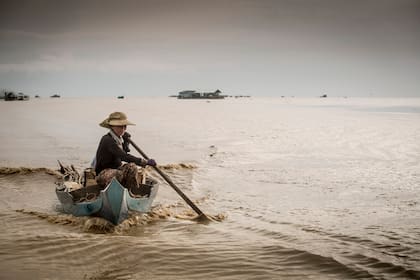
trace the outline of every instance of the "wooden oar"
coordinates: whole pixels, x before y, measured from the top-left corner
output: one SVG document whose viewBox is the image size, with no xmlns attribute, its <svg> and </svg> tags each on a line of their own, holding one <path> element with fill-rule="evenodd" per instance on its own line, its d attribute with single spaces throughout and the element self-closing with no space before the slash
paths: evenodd
<svg viewBox="0 0 420 280">
<path fill-rule="evenodd" d="M 211 221 L 212 219 L 207 216 L 179 189 L 168 176 L 164 173 L 156 166 L 152 166 L 156 171 L 184 200 L 198 215 L 197 220 L 206 222 L 207 221 Z M 144 158 L 149 161 L 149 157 L 130 139 L 128 139 L 129 142 L 142 156 Z"/>
</svg>

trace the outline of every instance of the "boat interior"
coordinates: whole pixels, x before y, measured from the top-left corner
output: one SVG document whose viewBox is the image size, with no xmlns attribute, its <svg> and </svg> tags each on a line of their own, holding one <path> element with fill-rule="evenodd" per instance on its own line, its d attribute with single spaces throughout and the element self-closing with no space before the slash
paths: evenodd
<svg viewBox="0 0 420 280">
<path fill-rule="evenodd" d="M 73 197 L 73 201 L 78 202 L 91 201 L 96 199 L 103 188 L 95 183 L 88 184 L 85 186 L 71 191 L 70 193 Z M 129 194 L 133 197 L 137 198 L 144 197 L 149 197 L 154 186 L 157 182 L 151 178 L 147 178 L 144 182 L 138 185 L 138 187 L 129 189 Z"/>
<path fill-rule="evenodd" d="M 102 186 L 98 185 L 95 179 L 96 175 L 93 169 L 89 168 L 85 169 L 83 179 L 79 174 L 73 167 L 71 168 L 64 168 L 67 172 L 67 176 L 63 176 L 66 179 L 63 185 L 71 195 L 74 202 L 83 202 L 92 201 L 96 199 L 99 195 L 101 190 L 103 190 Z M 136 179 L 139 183 L 137 187 L 132 187 L 128 189 L 130 196 L 135 197 L 133 198 L 149 197 L 153 188 L 157 182 L 156 180 L 148 176 L 148 175 L 144 169 L 140 169 Z"/>
</svg>

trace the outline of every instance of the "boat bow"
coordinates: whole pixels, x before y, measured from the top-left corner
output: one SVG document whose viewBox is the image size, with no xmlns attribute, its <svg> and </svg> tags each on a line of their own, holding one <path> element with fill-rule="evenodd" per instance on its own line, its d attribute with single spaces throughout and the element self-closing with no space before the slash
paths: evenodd
<svg viewBox="0 0 420 280">
<path fill-rule="evenodd" d="M 102 207 L 100 211 L 100 215 L 109 221 L 116 225 L 120 223 L 128 217 L 127 196 L 127 192 L 123 186 L 114 178 L 113 178 L 109 185 L 101 192 L 102 202 Z"/>
</svg>

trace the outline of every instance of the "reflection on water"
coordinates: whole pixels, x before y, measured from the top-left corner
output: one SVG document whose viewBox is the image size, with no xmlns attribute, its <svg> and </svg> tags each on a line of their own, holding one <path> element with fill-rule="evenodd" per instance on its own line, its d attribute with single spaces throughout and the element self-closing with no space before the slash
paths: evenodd
<svg viewBox="0 0 420 280">
<path fill-rule="evenodd" d="M 83 110 L 87 105 L 79 100 L 57 100 L 51 108 L 51 100 L 29 102 L 19 106 L 33 106 L 31 115 L 17 115 L 11 121 L 18 144 L 1 137 L 9 146 L 1 146 L 0 191 L 0 279 L 284 279 L 420 279 L 420 199 L 418 189 L 420 182 L 420 117 L 418 111 L 400 108 L 419 107 L 415 100 L 328 100 L 272 99 L 224 100 L 220 102 L 182 102 L 172 99 L 144 99 L 125 101 L 102 100 L 103 113 Z M 144 119 L 132 131 L 133 136 L 158 162 L 161 168 L 202 211 L 218 221 L 205 224 L 195 221 L 196 214 L 157 173 L 149 172 L 162 184 L 151 212 L 146 214 L 131 213 L 130 219 L 115 227 L 99 217 L 74 217 L 62 213 L 54 192 L 56 177 L 56 160 L 82 168 L 89 164 L 96 142 L 105 131 L 93 128 L 114 109 L 127 112 L 130 119 Z M 78 105 L 83 113 L 71 118 L 59 113 L 71 105 Z M 0 108 L 12 114 L 23 109 L 14 103 Z M 65 137 L 68 131 L 76 131 L 86 119 L 87 127 L 82 132 Z M 30 118 L 37 121 L 28 126 L 25 121 Z M 390 107 L 398 109 L 385 111 L 376 109 Z M 33 138 L 23 138 L 29 130 Z M 33 140 L 39 148 L 30 148 Z M 153 113 L 155 119 L 144 118 Z M 367 110 L 354 110 L 355 106 Z"/>
</svg>

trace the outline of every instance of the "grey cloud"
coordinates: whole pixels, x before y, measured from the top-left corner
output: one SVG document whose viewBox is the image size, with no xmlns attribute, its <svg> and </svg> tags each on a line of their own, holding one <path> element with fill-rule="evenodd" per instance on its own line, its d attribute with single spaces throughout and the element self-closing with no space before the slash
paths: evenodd
<svg viewBox="0 0 420 280">
<path fill-rule="evenodd" d="M 80 1 L 17 0 L 13 1 L 1 1 L 0 14 L 0 70 L 3 74 L 0 78 L 0 82 L 7 84 L 14 80 L 27 85 L 43 86 L 40 82 L 33 83 L 34 79 L 47 81 L 52 76 L 70 91 L 76 82 L 66 82 L 81 77 L 80 73 L 88 73 L 92 81 L 92 90 L 96 87 L 98 92 L 104 92 L 100 79 L 107 75 L 117 83 L 136 87 L 133 77 L 146 77 L 150 81 L 165 80 L 168 87 L 193 82 L 204 85 L 218 83 L 234 90 L 266 88 L 265 92 L 276 92 L 286 88 L 290 91 L 308 92 L 322 88 L 334 90 L 368 92 L 373 90 L 389 94 L 406 90 L 413 94 L 419 90 L 413 73 L 418 73 L 420 69 L 420 40 L 418 29 L 420 22 L 420 2 L 416 0 L 357 0 L 353 1 L 335 0 L 283 0 L 181 1 Z M 143 78 L 139 87 L 152 87 L 153 83 L 146 83 Z"/>
</svg>

